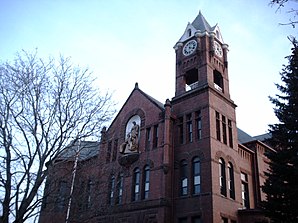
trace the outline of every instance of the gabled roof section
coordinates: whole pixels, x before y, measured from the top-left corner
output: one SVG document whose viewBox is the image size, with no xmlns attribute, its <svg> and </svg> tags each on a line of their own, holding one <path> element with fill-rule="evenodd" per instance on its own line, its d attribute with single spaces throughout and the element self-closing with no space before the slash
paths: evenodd
<svg viewBox="0 0 298 223">
<path fill-rule="evenodd" d="M 162 111 L 164 111 L 165 110 L 164 105 L 164 104 L 160 102 L 140 89 L 137 82 L 136 81 L 135 86 L 133 90 L 130 94 L 125 102 L 115 117 L 109 127 L 110 129 L 111 125 L 112 127 L 115 120 L 116 120 L 118 116 L 121 112 L 125 106 L 126 104 L 132 96 L 135 91 L 138 91 L 146 98 Z"/>
<path fill-rule="evenodd" d="M 136 83 L 137 88 L 144 96 L 162 110 L 164 110 L 164 104 L 159 101 L 146 93 L 140 89 L 138 87 L 138 83 Z"/>
</svg>

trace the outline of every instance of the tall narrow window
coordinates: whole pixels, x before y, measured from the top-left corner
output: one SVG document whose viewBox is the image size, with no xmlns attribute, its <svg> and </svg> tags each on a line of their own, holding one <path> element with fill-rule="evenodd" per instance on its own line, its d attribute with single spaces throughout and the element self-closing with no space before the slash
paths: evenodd
<svg viewBox="0 0 298 223">
<path fill-rule="evenodd" d="M 88 180 L 86 195 L 87 195 L 86 202 L 87 209 L 88 208 L 92 207 L 91 206 L 91 201 L 92 187 L 93 185 L 92 180 Z"/>
<path fill-rule="evenodd" d="M 118 177 L 117 186 L 117 199 L 116 203 L 118 204 L 122 204 L 123 190 L 123 184 L 124 182 L 123 173 L 120 173 Z"/>
<path fill-rule="evenodd" d="M 232 149 L 233 147 L 233 136 L 232 125 L 232 121 L 230 120 L 228 120 L 228 127 L 229 141 L 229 145 Z"/>
<path fill-rule="evenodd" d="M 61 211 L 65 208 L 67 201 L 67 182 L 65 181 L 60 181 L 59 184 L 58 196 L 57 203 L 57 207 L 59 211 Z"/>
<path fill-rule="evenodd" d="M 193 134 L 192 123 L 192 117 L 190 113 L 188 116 L 187 114 L 187 128 L 188 142 L 192 142 L 193 138 Z"/>
<path fill-rule="evenodd" d="M 223 79 L 223 78 L 220 72 L 216 70 L 214 70 L 213 73 L 214 82 L 214 86 L 218 91 L 223 92 L 224 92 Z"/>
<path fill-rule="evenodd" d="M 219 140 L 220 142 L 221 138 L 220 125 L 220 115 L 217 111 L 216 114 L 216 134 L 217 140 Z"/>
<path fill-rule="evenodd" d="M 196 112 L 196 124 L 197 134 L 197 138 L 198 140 L 202 139 L 202 122 L 201 111 L 197 111 L 199 112 Z"/>
<path fill-rule="evenodd" d="M 219 160 L 219 175 L 220 189 L 220 193 L 225 196 L 227 195 L 226 186 L 226 181 L 225 166 L 225 162 L 221 157 Z"/>
<path fill-rule="evenodd" d="M 228 165 L 228 171 L 229 175 L 228 184 L 229 194 L 230 198 L 235 199 L 235 191 L 234 176 L 234 169 L 232 163 L 229 162 Z"/>
<path fill-rule="evenodd" d="M 114 197 L 115 183 L 115 177 L 116 176 L 112 175 L 110 181 L 110 205 L 113 205 L 114 203 Z"/>
<path fill-rule="evenodd" d="M 223 139 L 223 143 L 226 144 L 227 144 L 227 128 L 226 121 L 226 117 L 222 115 L 222 132 L 223 136 L 222 134 Z"/>
<path fill-rule="evenodd" d="M 153 147 L 156 148 L 157 148 L 158 144 L 158 125 L 155 125 L 154 128 L 154 133 L 153 131 L 154 135 L 153 142 Z"/>
<path fill-rule="evenodd" d="M 85 203 L 84 205 L 85 201 L 84 203 L 85 199 L 84 200 L 85 192 L 85 183 L 86 182 L 82 181 L 80 183 L 79 193 L 78 200 L 78 207 L 79 211 L 83 211 L 86 207 Z"/>
<path fill-rule="evenodd" d="M 190 37 L 192 33 L 190 28 L 189 30 L 188 28 L 188 37 Z"/>
<path fill-rule="evenodd" d="M 184 160 L 181 162 L 180 169 L 180 173 L 181 171 L 180 176 L 181 176 L 180 179 L 180 193 L 183 197 L 183 195 L 187 195 L 188 191 L 188 177 L 187 164 L 186 160 Z"/>
<path fill-rule="evenodd" d="M 200 159 L 197 157 L 196 156 L 193 160 L 192 164 L 193 174 L 193 194 L 199 194 L 201 191 L 201 174 Z"/>
<path fill-rule="evenodd" d="M 108 143 L 108 147 L 106 157 L 106 163 L 110 162 L 112 147 L 112 141 L 109 141 Z"/>
<path fill-rule="evenodd" d="M 151 127 L 150 127 L 146 129 L 146 138 L 145 147 L 147 151 L 150 150 L 151 142 Z"/>
<path fill-rule="evenodd" d="M 115 161 L 117 156 L 118 146 L 118 139 L 115 139 L 114 141 L 113 152 L 112 161 Z"/>
<path fill-rule="evenodd" d="M 134 170 L 133 181 L 133 185 L 132 183 L 133 188 L 132 199 L 133 201 L 137 201 L 140 200 L 140 172 L 139 168 L 137 168 Z"/>
<path fill-rule="evenodd" d="M 248 183 L 248 175 L 245 173 L 241 173 L 241 183 L 242 195 L 242 199 L 243 207 L 246 208 L 250 208 L 249 196 Z"/>
<path fill-rule="evenodd" d="M 149 197 L 150 181 L 150 168 L 147 164 L 144 169 L 144 173 L 143 180 L 144 178 L 143 187 L 143 197 L 144 199 L 148 199 Z"/>
<path fill-rule="evenodd" d="M 182 144 L 184 143 L 184 138 L 183 123 L 183 117 L 180 117 L 178 120 L 178 129 L 179 133 L 178 131 L 179 137 L 179 143 Z"/>
</svg>

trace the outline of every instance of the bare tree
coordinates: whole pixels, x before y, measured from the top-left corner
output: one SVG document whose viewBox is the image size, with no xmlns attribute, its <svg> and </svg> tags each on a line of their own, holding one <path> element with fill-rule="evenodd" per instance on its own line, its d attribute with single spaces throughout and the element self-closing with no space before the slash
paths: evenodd
<svg viewBox="0 0 298 223">
<path fill-rule="evenodd" d="M 291 14 L 291 17 L 288 22 L 284 23 L 281 23 L 281 25 L 291 25 L 294 29 L 298 23 L 298 11 L 297 6 L 298 0 L 270 0 L 270 3 L 268 3 L 272 6 L 277 6 L 277 10 L 281 10 L 287 3 L 288 5 L 290 1 L 291 2 L 295 3 L 295 6 L 290 8 L 287 12 L 287 13 Z"/>
<path fill-rule="evenodd" d="M 18 55 L 13 63 L 6 63 L 0 64 L 0 223 L 6 223 L 11 222 L 20 223 L 36 216 L 42 200 L 41 188 L 47 175 L 46 163 L 51 161 L 61 154 L 65 148 L 81 140 L 98 135 L 103 125 L 112 118 L 114 111 L 110 93 L 101 93 L 94 85 L 94 79 L 88 69 L 82 69 L 72 65 L 69 58 L 60 57 L 58 61 L 53 59 L 45 60 L 38 58 L 37 52 L 29 53 L 24 51 Z"/>
</svg>

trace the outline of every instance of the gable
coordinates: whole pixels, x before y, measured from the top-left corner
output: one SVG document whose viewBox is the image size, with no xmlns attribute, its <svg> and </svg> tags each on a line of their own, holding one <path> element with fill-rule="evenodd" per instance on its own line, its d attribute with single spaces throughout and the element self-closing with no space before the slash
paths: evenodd
<svg viewBox="0 0 298 223">
<path fill-rule="evenodd" d="M 151 123 L 157 123 L 160 117 L 160 114 L 164 113 L 164 108 L 163 104 L 149 95 L 144 92 L 139 88 L 137 82 L 135 87 L 125 102 L 113 121 L 107 131 L 107 134 L 111 136 L 116 134 L 120 138 L 124 138 L 125 129 L 128 122 L 131 118 L 140 119 L 140 123 L 138 123 L 141 128 Z"/>
</svg>

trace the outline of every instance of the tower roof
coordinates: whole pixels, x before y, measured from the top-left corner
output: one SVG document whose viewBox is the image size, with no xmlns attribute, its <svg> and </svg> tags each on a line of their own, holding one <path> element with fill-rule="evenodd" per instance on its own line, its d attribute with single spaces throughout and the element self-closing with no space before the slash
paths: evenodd
<svg viewBox="0 0 298 223">
<path fill-rule="evenodd" d="M 205 31 L 209 32 L 214 30 L 215 26 L 213 27 L 210 26 L 210 25 L 202 14 L 200 10 L 198 15 L 191 24 L 194 28 L 198 31 L 204 32 Z"/>
<path fill-rule="evenodd" d="M 212 35 L 216 37 L 221 43 L 224 43 L 219 27 L 217 24 L 213 26 L 210 25 L 205 18 L 201 12 L 200 10 L 199 13 L 192 23 L 188 23 L 186 28 L 183 34 L 179 40 L 174 47 L 175 48 L 180 44 L 185 41 L 193 37 L 194 36 L 203 36 L 208 35 L 206 36 Z"/>
</svg>

